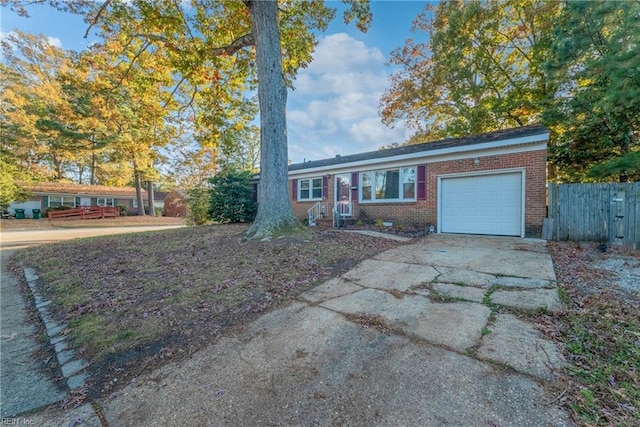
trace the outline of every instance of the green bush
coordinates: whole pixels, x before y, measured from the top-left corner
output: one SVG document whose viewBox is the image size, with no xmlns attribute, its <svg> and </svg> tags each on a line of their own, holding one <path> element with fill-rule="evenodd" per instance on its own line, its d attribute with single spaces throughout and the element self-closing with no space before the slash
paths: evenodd
<svg viewBox="0 0 640 427">
<path fill-rule="evenodd" d="M 118 205 L 117 207 L 119 210 L 119 215 L 122 216 L 127 216 L 128 214 L 128 210 L 127 206 L 123 205 Z"/>
<path fill-rule="evenodd" d="M 203 184 L 188 190 L 188 198 L 187 205 L 188 203 L 187 223 L 190 225 L 202 225 L 208 223 L 210 220 L 209 210 L 210 202 L 210 188 L 206 185 Z"/>
<path fill-rule="evenodd" d="M 210 194 L 209 217 L 214 221 L 223 223 L 230 222 L 250 222 L 254 220 L 257 210 L 257 206 L 254 200 L 254 193 L 251 181 L 253 174 L 249 171 L 238 171 L 230 169 L 222 171 L 209 180 L 211 187 Z"/>
<path fill-rule="evenodd" d="M 50 207 L 46 209 L 46 210 L 43 214 L 44 218 L 48 216 L 48 212 L 60 211 L 65 210 L 73 209 L 72 207 L 63 205 L 63 206 L 54 207 Z"/>
</svg>

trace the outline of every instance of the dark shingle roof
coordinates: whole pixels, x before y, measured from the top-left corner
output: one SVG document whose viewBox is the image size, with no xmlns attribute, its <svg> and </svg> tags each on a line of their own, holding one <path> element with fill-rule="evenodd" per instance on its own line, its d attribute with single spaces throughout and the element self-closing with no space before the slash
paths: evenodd
<svg viewBox="0 0 640 427">
<path fill-rule="evenodd" d="M 21 184 L 22 187 L 35 193 L 58 194 L 101 196 L 132 197 L 136 197 L 136 190 L 132 187 L 119 187 L 96 185 L 84 185 L 65 182 L 38 182 L 40 183 Z M 142 189 L 143 197 L 147 196 L 146 191 Z"/>
<path fill-rule="evenodd" d="M 401 147 L 342 156 L 314 161 L 289 165 L 288 171 L 293 171 L 319 167 L 344 164 L 361 161 L 409 154 L 419 152 L 425 152 L 452 147 L 467 146 L 514 138 L 520 138 L 542 133 L 548 132 L 547 128 L 541 125 L 537 124 L 522 127 L 499 130 L 482 134 L 459 138 L 449 138 L 441 140 L 419 144 L 401 146 Z"/>
</svg>

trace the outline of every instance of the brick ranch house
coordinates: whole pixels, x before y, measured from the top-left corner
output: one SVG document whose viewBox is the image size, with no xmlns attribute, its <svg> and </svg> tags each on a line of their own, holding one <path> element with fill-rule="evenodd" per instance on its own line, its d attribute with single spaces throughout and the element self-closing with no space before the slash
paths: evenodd
<svg viewBox="0 0 640 427">
<path fill-rule="evenodd" d="M 27 201 L 12 203 L 9 207 L 9 213 L 14 214 L 16 209 L 25 209 L 26 217 L 31 217 L 33 209 L 41 209 L 44 218 L 48 209 L 53 207 L 66 206 L 73 208 L 84 206 L 126 206 L 129 214 L 137 214 L 136 189 L 131 187 L 118 187 L 95 185 L 84 185 L 60 182 L 39 182 L 41 183 L 27 184 L 22 186 L 33 194 Z M 146 204 L 147 196 L 146 191 L 142 190 L 143 198 Z"/>
<path fill-rule="evenodd" d="M 289 165 L 289 190 L 294 212 L 301 221 L 322 217 L 332 218 L 337 213 L 345 217 L 371 222 L 381 220 L 423 229 L 432 224 L 437 232 L 532 237 L 540 237 L 543 221 L 546 215 L 546 165 L 549 131 L 541 125 L 532 125 L 461 138 L 449 138 L 437 141 Z"/>
</svg>

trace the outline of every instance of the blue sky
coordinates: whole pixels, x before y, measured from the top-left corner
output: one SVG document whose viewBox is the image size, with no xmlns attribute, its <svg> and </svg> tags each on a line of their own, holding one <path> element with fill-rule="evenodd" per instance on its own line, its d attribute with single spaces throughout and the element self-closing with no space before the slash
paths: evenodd
<svg viewBox="0 0 640 427">
<path fill-rule="evenodd" d="M 378 111 L 380 96 L 389 86 L 389 76 L 392 71 L 385 64 L 392 50 L 403 46 L 407 38 L 417 36 L 410 32 L 413 18 L 424 9 L 425 1 L 410 1 L 374 0 L 371 4 L 374 19 L 368 33 L 361 33 L 352 25 L 344 25 L 341 11 L 343 7 L 342 3 L 330 1 L 326 3 L 339 9 L 334 20 L 326 31 L 320 35 L 313 61 L 308 68 L 300 71 L 294 83 L 296 89 L 289 92 L 287 111 L 289 158 L 294 163 L 362 152 L 376 150 L 381 146 L 404 141 L 412 134 L 400 122 L 391 129 L 382 124 Z M 1 36 L 16 28 L 24 32 L 42 33 L 49 37 L 51 43 L 65 49 L 81 50 L 94 40 L 91 35 L 87 39 L 83 38 L 87 25 L 81 17 L 57 11 L 47 6 L 29 7 L 30 18 L 26 19 L 17 16 L 6 8 L 0 8 Z"/>
</svg>

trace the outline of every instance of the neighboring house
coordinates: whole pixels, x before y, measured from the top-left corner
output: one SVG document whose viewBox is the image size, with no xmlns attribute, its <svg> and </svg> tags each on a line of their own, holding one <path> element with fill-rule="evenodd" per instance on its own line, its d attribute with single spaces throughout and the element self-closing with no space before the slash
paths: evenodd
<svg viewBox="0 0 640 427">
<path fill-rule="evenodd" d="M 540 237 L 543 221 L 546 215 L 546 162 L 549 131 L 540 124 L 518 128 L 503 130 L 462 138 L 449 138 L 438 141 L 296 164 L 289 165 L 289 189 L 295 214 L 301 220 L 309 219 L 309 211 L 316 218 L 320 212 L 331 218 L 335 209 L 345 216 L 372 222 L 379 220 L 400 223 L 404 226 L 425 228 L 433 224 L 437 232 L 536 237 Z"/>
<path fill-rule="evenodd" d="M 9 207 L 9 213 L 14 214 L 16 209 L 25 209 L 26 217 L 32 217 L 32 209 L 40 209 L 45 217 L 45 212 L 50 208 L 62 206 L 76 207 L 87 206 L 114 206 L 125 205 L 131 214 L 137 213 L 136 188 L 128 187 L 117 187 L 93 185 L 82 185 L 70 183 L 50 182 L 41 182 L 33 184 L 26 184 L 22 187 L 31 192 L 32 196 L 26 202 L 12 203 Z M 146 191 L 142 190 L 143 198 L 146 204 L 147 195 Z"/>
<path fill-rule="evenodd" d="M 164 202 L 165 198 L 168 193 L 166 192 L 154 191 L 154 208 L 157 209 L 161 209 L 164 216 Z"/>
<path fill-rule="evenodd" d="M 188 211 L 187 194 L 186 190 L 173 190 L 166 195 L 164 199 L 164 215 L 168 217 L 186 217 Z"/>
</svg>

